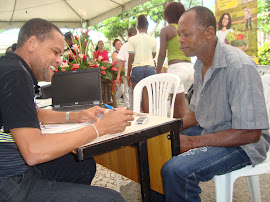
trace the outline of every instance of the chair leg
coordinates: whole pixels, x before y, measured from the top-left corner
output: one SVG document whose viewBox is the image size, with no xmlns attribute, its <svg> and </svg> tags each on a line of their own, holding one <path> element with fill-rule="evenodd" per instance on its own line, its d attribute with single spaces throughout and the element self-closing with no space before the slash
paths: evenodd
<svg viewBox="0 0 270 202">
<path fill-rule="evenodd" d="M 259 176 L 247 176 L 247 178 L 246 178 L 248 182 L 249 190 L 251 198 L 253 202 L 261 202 L 260 187 Z"/>
<path fill-rule="evenodd" d="M 233 192 L 233 188 L 234 178 L 233 180 L 230 174 L 225 174 L 223 175 L 214 177 L 215 186 L 216 198 L 216 202 L 232 202 Z"/>
<path fill-rule="evenodd" d="M 115 173 L 116 182 L 117 188 L 117 192 L 120 192 L 120 187 L 119 178 L 119 174 Z"/>
</svg>

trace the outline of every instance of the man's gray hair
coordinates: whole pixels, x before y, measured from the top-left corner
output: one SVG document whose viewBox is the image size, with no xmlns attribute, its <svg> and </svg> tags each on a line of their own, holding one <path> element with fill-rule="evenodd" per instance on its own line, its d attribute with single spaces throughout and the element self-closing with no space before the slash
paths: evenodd
<svg viewBox="0 0 270 202">
<path fill-rule="evenodd" d="M 197 6 L 192 8 L 185 12 L 187 12 L 194 11 L 196 14 L 196 20 L 197 24 L 199 27 L 199 29 L 203 31 L 210 26 L 213 26 L 216 34 L 216 19 L 212 11 L 209 9 L 205 7 L 201 6 Z"/>
</svg>

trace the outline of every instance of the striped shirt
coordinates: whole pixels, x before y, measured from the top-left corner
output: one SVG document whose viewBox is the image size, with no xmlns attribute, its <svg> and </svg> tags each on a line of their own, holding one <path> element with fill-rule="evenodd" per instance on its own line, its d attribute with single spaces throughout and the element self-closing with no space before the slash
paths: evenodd
<svg viewBox="0 0 270 202">
<path fill-rule="evenodd" d="M 197 60 L 194 66 L 195 71 L 194 78 L 194 93 L 191 100 L 190 108 L 195 114 L 196 119 L 201 127 L 203 128 L 202 135 L 216 132 L 228 129 L 267 129 L 262 131 L 262 134 L 259 142 L 241 146 L 250 158 L 253 165 L 260 163 L 266 158 L 266 153 L 268 150 L 270 141 L 268 119 L 262 84 L 261 79 L 257 70 L 256 65 L 252 59 L 242 51 L 234 47 L 218 42 L 216 47 L 212 66 L 209 68 L 204 77 L 204 82 L 202 79 L 202 69 L 203 65 L 201 61 Z"/>
<path fill-rule="evenodd" d="M 39 122 L 37 116 L 36 108 L 34 102 L 34 92 L 33 85 L 37 82 L 31 70 L 22 58 L 13 53 L 8 53 L 7 55 L 0 58 L 0 128 L 4 127 L 5 131 L 15 128 L 31 127 L 32 128 L 39 128 Z M 7 132 L 0 131 L 0 181 L 12 176 L 25 172 L 30 167 L 25 162 L 21 155 L 15 142 L 12 137 L 12 135 Z"/>
</svg>

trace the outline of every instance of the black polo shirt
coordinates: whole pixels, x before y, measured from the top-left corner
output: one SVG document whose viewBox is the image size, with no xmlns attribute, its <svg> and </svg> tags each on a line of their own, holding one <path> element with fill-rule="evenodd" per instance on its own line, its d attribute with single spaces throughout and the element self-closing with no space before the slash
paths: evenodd
<svg viewBox="0 0 270 202">
<path fill-rule="evenodd" d="M 34 91 L 33 86 L 38 83 L 30 68 L 23 59 L 14 53 L 7 53 L 6 56 L 2 56 L 0 59 L 0 127 L 4 126 L 6 132 L 10 129 L 27 127 L 40 128 L 35 103 Z M 22 158 L 16 145 L 11 135 L 2 133 L 0 133 L 0 181 L 6 178 L 26 171 L 28 167 Z"/>
</svg>

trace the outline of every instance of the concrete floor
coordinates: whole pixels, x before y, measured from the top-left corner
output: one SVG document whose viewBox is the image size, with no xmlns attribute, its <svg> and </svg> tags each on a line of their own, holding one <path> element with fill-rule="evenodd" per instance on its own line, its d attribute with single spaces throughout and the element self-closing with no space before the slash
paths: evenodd
<svg viewBox="0 0 270 202">
<path fill-rule="evenodd" d="M 123 176 L 119 175 L 120 181 L 120 192 L 127 202 L 141 202 L 140 186 L 139 184 Z M 92 185 L 110 188 L 116 190 L 116 186 L 115 173 L 112 171 L 107 169 L 101 165 L 97 165 L 97 171 L 95 176 L 92 182 Z M 251 202 L 251 200 L 248 189 L 248 185 L 245 178 L 243 177 L 237 179 L 234 184 L 233 202 Z M 213 180 L 203 183 L 199 183 L 202 190 L 201 197 L 201 202 L 215 202 L 215 188 Z M 260 175 L 260 182 L 261 196 L 262 202 L 270 202 L 270 174 Z"/>
</svg>

